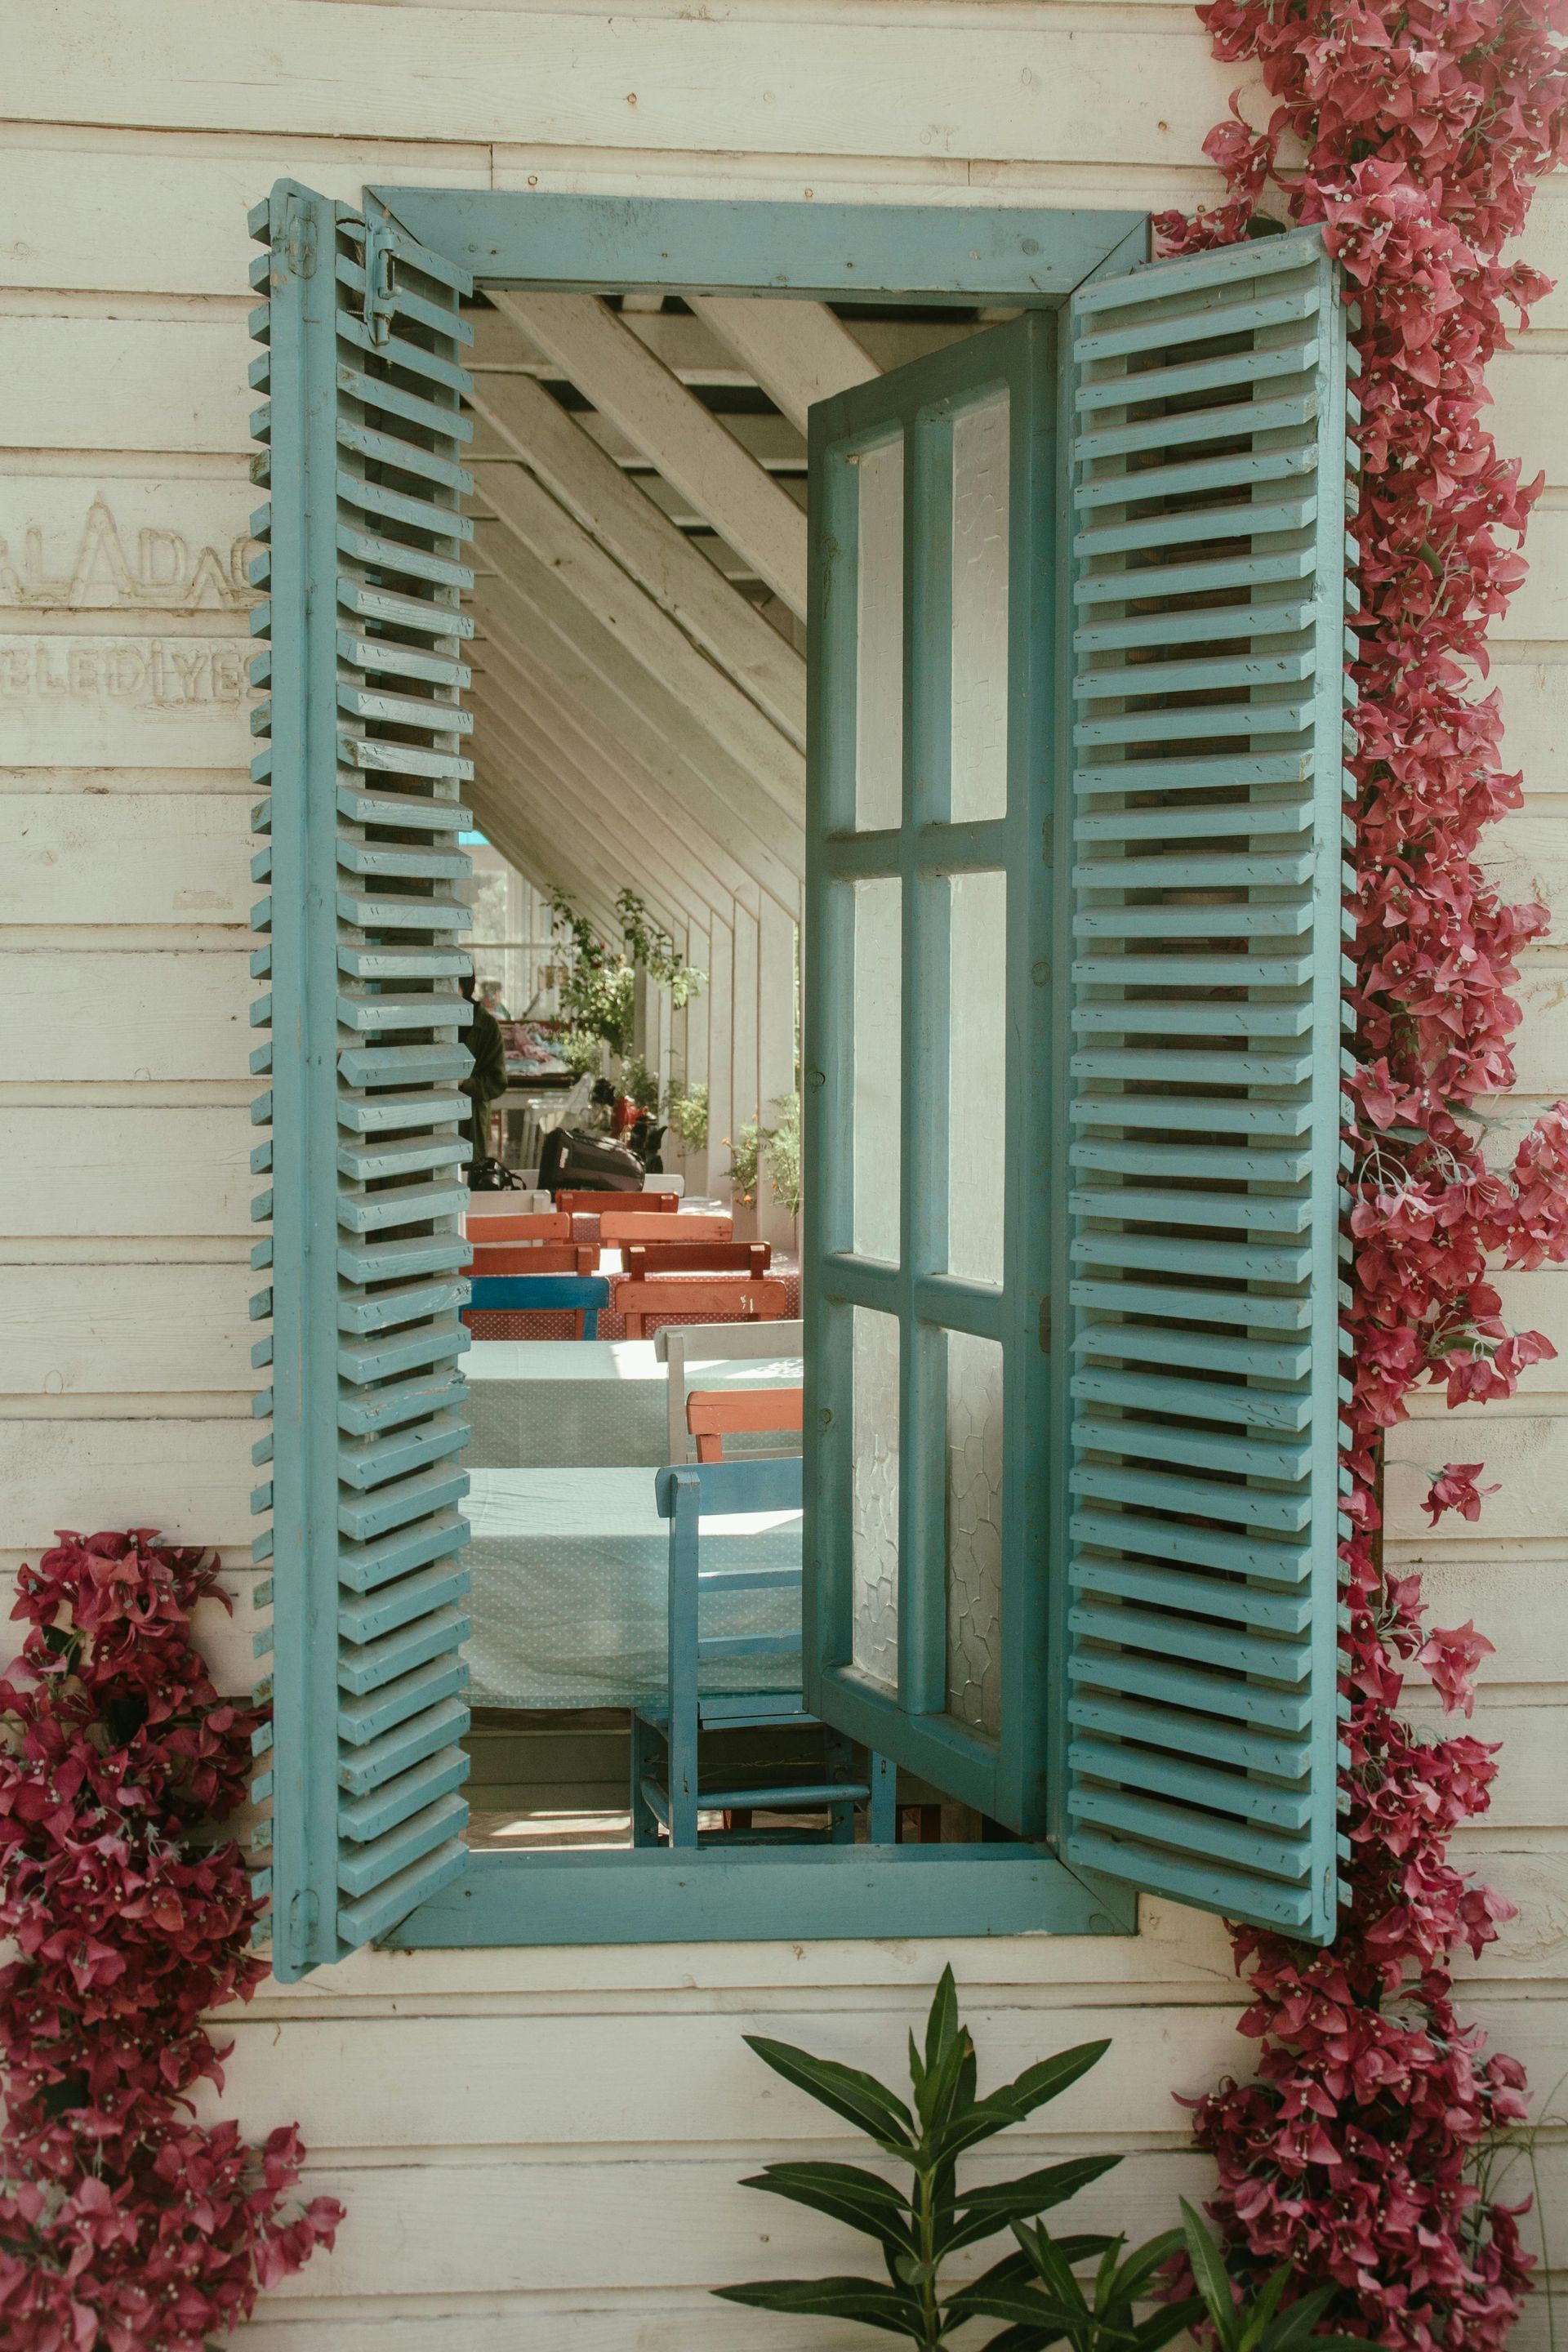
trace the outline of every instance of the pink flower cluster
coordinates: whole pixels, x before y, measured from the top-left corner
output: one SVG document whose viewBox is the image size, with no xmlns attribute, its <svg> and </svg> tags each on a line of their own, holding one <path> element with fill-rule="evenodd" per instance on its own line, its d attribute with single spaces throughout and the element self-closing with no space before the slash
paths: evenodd
<svg viewBox="0 0 1568 2352">
<path fill-rule="evenodd" d="M 1355 716 L 1357 1074 L 1352 1081 L 1352 1335 L 1346 1656 L 1350 1907 L 1328 1952 L 1246 1930 L 1234 1937 L 1250 2000 L 1240 2029 L 1261 2045 L 1258 2074 L 1199 2102 L 1196 2136 L 1220 2164 L 1214 2210 L 1239 2267 L 1259 2277 L 1281 2259 L 1342 2291 L 1324 2325 L 1405 2352 L 1490 2352 L 1506 2339 L 1530 2280 L 1513 2210 L 1484 2200 L 1474 2178 L 1478 2150 L 1525 2114 L 1522 2070 L 1455 2020 L 1448 1969 L 1461 1944 L 1479 1954 L 1510 1908 L 1447 1861 L 1452 1830 L 1488 1804 L 1494 1752 L 1468 1735 L 1425 1741 L 1399 1716 L 1404 1662 L 1421 1662 L 1449 1708 L 1470 1713 L 1474 1670 L 1489 1645 L 1472 1627 L 1427 1632 L 1417 1578 L 1383 1575 L 1376 1482 L 1382 1439 L 1420 1382 L 1443 1384 L 1449 1404 L 1511 1394 L 1525 1366 L 1553 1351 L 1541 1334 L 1509 1332 L 1489 1269 L 1568 1257 L 1568 1105 L 1548 1113 L 1501 1171 L 1488 1168 L 1469 1119 L 1478 1099 L 1510 1088 L 1517 952 L 1545 927 L 1542 908 L 1504 904 L 1475 862 L 1482 829 L 1521 802 L 1521 778 L 1502 771 L 1498 699 L 1469 684 L 1486 672 L 1485 633 L 1525 576 L 1519 546 L 1536 492 L 1486 431 L 1484 369 L 1505 342 L 1505 305 L 1524 315 L 1548 285 L 1501 250 L 1522 229 L 1532 178 L 1561 155 L 1568 101 L 1564 0 L 1213 0 L 1197 10 L 1224 59 L 1257 59 L 1275 109 L 1261 131 L 1233 111 L 1205 144 L 1231 194 L 1215 211 L 1159 223 L 1172 250 L 1199 249 L 1268 230 L 1258 211 L 1272 186 L 1293 222 L 1321 224 L 1356 304 L 1361 482 Z M 1449 1464 L 1432 1477 L 1426 1508 L 1479 1517 L 1481 1464 Z"/>
<path fill-rule="evenodd" d="M 208 2127 L 193 2121 L 191 2092 L 205 2078 L 222 2084 L 221 2053 L 202 2023 L 205 2011 L 251 1994 L 266 1971 L 249 1947 L 258 1911 L 238 1845 L 209 1835 L 247 1797 L 256 1711 L 219 1698 L 190 1635 L 194 1609 L 222 1595 L 216 1555 L 162 1546 L 147 1529 L 61 1540 L 21 1576 L 15 1616 L 29 1625 L 21 1658 L 0 1685 L 0 1929 L 17 1955 L 0 1973 L 0 2047 L 5 2064 L 7 2120 L 0 2138 L 0 2352 L 194 2352 L 250 2314 L 259 2288 L 300 2267 L 319 2242 L 330 2245 L 342 2210 L 327 2197 L 285 2214 L 304 2156 L 295 2129 L 278 2129 L 259 2149 L 243 2143 L 232 2121 Z"/>
</svg>

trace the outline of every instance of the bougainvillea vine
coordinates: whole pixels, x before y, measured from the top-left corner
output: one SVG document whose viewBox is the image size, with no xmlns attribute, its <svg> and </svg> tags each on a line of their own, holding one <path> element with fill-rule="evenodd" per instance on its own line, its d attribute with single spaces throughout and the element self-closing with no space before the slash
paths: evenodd
<svg viewBox="0 0 1568 2352">
<path fill-rule="evenodd" d="M 1248 1928 L 1233 1938 L 1249 1997 L 1240 2031 L 1259 2042 L 1258 2073 L 1197 2103 L 1196 2137 L 1219 2161 L 1214 2210 L 1238 2273 L 1258 2279 L 1280 2260 L 1342 2290 L 1323 2324 L 1391 2347 L 1489 2352 L 1506 2339 L 1530 2281 L 1515 2211 L 1484 2199 L 1474 2179 L 1478 2151 L 1525 2115 L 1523 2070 L 1455 2018 L 1450 1962 L 1461 1944 L 1479 1953 L 1510 1908 L 1448 1860 L 1451 1831 L 1488 1804 L 1495 1752 L 1468 1735 L 1425 1740 L 1399 1713 L 1404 1666 L 1419 1661 L 1447 1706 L 1469 1713 L 1474 1669 L 1490 1645 L 1471 1626 L 1427 1633 L 1417 1576 L 1384 1576 L 1379 1545 L 1378 1447 L 1419 1383 L 1444 1385 L 1449 1404 L 1511 1394 L 1523 1367 L 1553 1351 L 1539 1334 L 1508 1332 L 1490 1270 L 1568 1256 L 1568 1105 L 1547 1113 L 1500 1171 L 1485 1164 L 1476 1106 L 1511 1086 L 1517 952 L 1545 927 L 1542 908 L 1504 904 L 1475 861 L 1483 828 L 1521 802 L 1521 779 L 1501 767 L 1499 699 L 1486 689 L 1485 633 L 1525 576 L 1519 546 L 1535 494 L 1485 428 L 1485 366 L 1548 282 L 1502 251 L 1523 226 L 1532 177 L 1556 161 L 1564 139 L 1563 0 L 1214 0 L 1197 11 L 1223 60 L 1255 60 L 1275 106 L 1264 129 L 1249 128 L 1238 102 L 1205 144 L 1229 193 L 1216 209 L 1159 223 L 1170 251 L 1225 244 L 1292 222 L 1321 225 L 1356 306 L 1362 472 L 1354 776 L 1358 798 L 1352 1234 L 1352 1537 L 1347 1540 L 1350 1900 L 1335 1946 L 1322 1953 Z M 1427 1509 L 1479 1517 L 1481 1464 L 1448 1464 L 1432 1476 Z"/>
<path fill-rule="evenodd" d="M 192 1614 L 204 1599 L 224 1600 L 216 1554 L 163 1546 L 148 1529 L 81 1538 L 70 1534 L 21 1574 L 15 1616 L 29 1625 L 21 1656 L 0 1685 L 0 1928 L 16 1955 L 0 1973 L 0 2049 L 5 2066 L 6 2122 L 0 2137 L 0 2352 L 195 2352 L 251 2314 L 258 2293 L 331 2243 L 342 2210 L 329 2197 L 300 2208 L 290 2198 L 305 2153 L 291 2126 L 250 2147 L 233 2122 L 198 2123 L 191 2095 L 205 2079 L 221 2087 L 224 2055 L 203 2024 L 205 2011 L 251 1993 L 267 1971 L 250 1946 L 258 1910 L 239 1845 L 209 1835 L 246 1798 L 258 1713 L 220 1697 L 192 1640 Z"/>
</svg>

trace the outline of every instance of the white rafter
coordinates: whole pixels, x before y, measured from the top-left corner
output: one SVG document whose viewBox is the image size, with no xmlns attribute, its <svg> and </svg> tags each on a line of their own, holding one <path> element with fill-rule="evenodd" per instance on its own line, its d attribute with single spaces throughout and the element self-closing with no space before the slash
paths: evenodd
<svg viewBox="0 0 1568 2352">
<path fill-rule="evenodd" d="M 595 296 L 495 290 L 490 298 L 495 307 L 553 359 L 586 399 L 630 438 L 662 475 L 710 520 L 713 527 L 798 615 L 806 610 L 806 529 L 805 514 L 704 406 L 603 301 Z"/>
<path fill-rule="evenodd" d="M 562 592 L 549 571 L 499 526 L 482 526 L 491 536 L 496 570 L 484 583 L 480 610 L 485 630 L 501 642 L 509 634 L 552 672 L 569 698 L 631 749 L 645 768 L 664 783 L 694 828 L 725 849 L 738 865 L 792 913 L 797 906 L 804 866 L 804 835 L 691 722 L 677 699 L 632 661 L 614 637 Z"/>
<path fill-rule="evenodd" d="M 691 307 L 803 435 L 809 405 L 876 378 L 881 371 L 851 332 L 825 304 L 810 300 L 760 297 L 700 296 L 691 298 Z"/>
<path fill-rule="evenodd" d="M 677 697 L 685 712 L 769 799 L 798 825 L 805 818 L 805 756 L 653 599 L 523 466 L 514 465 L 487 467 L 482 489 L 500 526 L 546 567 L 561 589 L 610 632 L 650 677 Z M 480 524 L 480 545 L 493 554 L 493 541 Z"/>
<path fill-rule="evenodd" d="M 800 750 L 805 737 L 805 675 L 804 658 L 679 530 L 553 397 L 531 378 L 480 375 L 469 404 L 487 429 L 471 451 L 485 492 L 500 468 L 489 455 L 497 446 L 522 461 L 568 512 Z"/>
</svg>

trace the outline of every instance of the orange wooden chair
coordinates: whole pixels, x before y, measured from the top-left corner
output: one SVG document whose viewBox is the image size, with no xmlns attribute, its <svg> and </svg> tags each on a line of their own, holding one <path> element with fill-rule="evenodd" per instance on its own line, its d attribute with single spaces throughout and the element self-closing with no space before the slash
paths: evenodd
<svg viewBox="0 0 1568 2352">
<path fill-rule="evenodd" d="M 566 1214 L 599 1215 L 607 1210 L 623 1210 L 647 1215 L 673 1215 L 679 1212 L 680 1195 L 674 1192 L 656 1192 L 562 1190 L 554 1196 L 556 1210 Z"/>
<path fill-rule="evenodd" d="M 556 1274 L 591 1275 L 596 1271 L 599 1254 L 597 1246 L 547 1243 L 492 1244 L 487 1242 L 475 1246 L 470 1272 L 477 1278 Z"/>
<path fill-rule="evenodd" d="M 688 1396 L 686 1409 L 687 1429 L 696 1441 L 699 1463 L 723 1460 L 723 1439 L 730 1434 L 803 1431 L 804 1419 L 804 1390 L 798 1386 L 692 1391 Z"/>
<path fill-rule="evenodd" d="M 645 1338 L 649 1321 L 676 1317 L 699 1317 L 705 1320 L 782 1320 L 788 1312 L 789 1294 L 784 1282 L 773 1276 L 722 1274 L 669 1274 L 641 1278 L 611 1277 L 613 1309 L 625 1317 L 625 1334 L 629 1339 Z"/>
<path fill-rule="evenodd" d="M 768 1273 L 772 1257 L 771 1245 L 764 1243 L 737 1243 L 731 1241 L 683 1241 L 625 1244 L 622 1247 L 622 1271 L 627 1277 L 642 1278 L 661 1274 L 715 1272 L 745 1273 L 758 1279 Z"/>
<path fill-rule="evenodd" d="M 477 1244 L 489 1244 L 495 1243 L 570 1243 L 573 1239 L 571 1217 L 560 1213 L 520 1213 L 488 1214 L 469 1221 L 468 1238 Z"/>
<path fill-rule="evenodd" d="M 637 1211 L 615 1209 L 604 1211 L 599 1219 L 599 1238 L 607 1246 L 624 1246 L 636 1244 L 667 1246 L 730 1242 L 732 1236 L 733 1220 L 728 1213 L 682 1215 L 679 1217 L 648 1214 Z"/>
</svg>

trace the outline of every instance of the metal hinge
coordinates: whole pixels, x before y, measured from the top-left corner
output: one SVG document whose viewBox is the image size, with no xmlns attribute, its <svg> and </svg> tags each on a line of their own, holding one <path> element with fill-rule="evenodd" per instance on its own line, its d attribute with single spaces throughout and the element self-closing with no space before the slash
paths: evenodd
<svg viewBox="0 0 1568 2352">
<path fill-rule="evenodd" d="M 394 315 L 397 308 L 396 257 L 388 240 L 384 222 L 381 215 L 366 213 L 364 246 L 364 272 L 365 283 L 363 320 L 374 344 L 383 347 L 390 341 Z"/>
<path fill-rule="evenodd" d="M 316 226 L 313 215 L 296 202 L 291 202 L 287 208 L 282 243 L 282 257 L 289 273 L 304 280 L 313 277 L 317 264 L 317 246 Z"/>
</svg>

